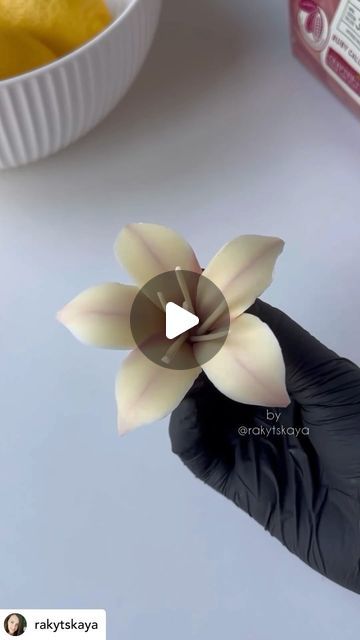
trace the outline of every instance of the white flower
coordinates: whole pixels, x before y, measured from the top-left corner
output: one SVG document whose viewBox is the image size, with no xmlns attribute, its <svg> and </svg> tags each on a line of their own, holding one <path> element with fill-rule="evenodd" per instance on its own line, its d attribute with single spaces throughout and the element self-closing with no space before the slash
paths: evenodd
<svg viewBox="0 0 360 640">
<path fill-rule="evenodd" d="M 227 303 L 230 316 L 230 330 L 222 347 L 213 357 L 200 367 L 183 370 L 165 368 L 150 361 L 136 345 L 130 327 L 131 307 L 140 288 L 157 275 L 175 270 L 179 279 L 182 270 L 201 274 L 202 270 L 193 250 L 183 238 L 172 230 L 160 225 L 140 223 L 127 225 L 120 233 L 115 244 L 115 254 L 136 281 L 136 287 L 117 283 L 105 283 L 90 288 L 81 293 L 59 311 L 57 317 L 81 342 L 98 347 L 117 349 L 133 349 L 124 361 L 116 378 L 116 394 L 119 432 L 123 433 L 162 418 L 174 410 L 190 388 L 202 369 L 214 385 L 225 395 L 235 401 L 252 405 L 284 407 L 290 403 L 285 384 L 285 367 L 279 343 L 269 327 L 258 318 L 245 312 L 271 283 L 274 265 L 284 246 L 280 238 L 256 235 L 239 236 L 224 246 L 212 259 L 203 274 L 219 288 Z M 198 333 L 203 335 L 202 341 L 188 340 L 185 334 L 177 343 L 176 349 L 192 349 L 196 360 L 204 363 L 210 340 L 217 339 L 219 314 L 213 308 L 210 313 L 200 286 L 195 300 L 191 300 L 193 310 L 200 318 Z M 169 351 L 169 341 L 163 335 L 164 352 Z"/>
</svg>

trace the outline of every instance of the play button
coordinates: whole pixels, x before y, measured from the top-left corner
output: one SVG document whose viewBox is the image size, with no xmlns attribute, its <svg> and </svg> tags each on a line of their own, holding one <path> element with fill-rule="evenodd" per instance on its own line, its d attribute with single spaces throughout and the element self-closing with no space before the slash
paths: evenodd
<svg viewBox="0 0 360 640">
<path fill-rule="evenodd" d="M 199 324 L 199 319 L 197 316 L 176 304 L 171 302 L 166 304 L 166 337 L 169 339 L 173 339 L 186 332 Z"/>
<path fill-rule="evenodd" d="M 213 357 L 222 347 L 227 337 L 229 326 L 229 313 L 226 301 L 222 293 L 215 284 L 199 273 L 178 269 L 163 273 L 151 279 L 141 288 L 135 298 L 131 309 L 130 318 L 131 331 L 137 346 L 148 359 L 162 367 L 178 370 L 191 369 L 200 366 Z M 197 348 L 201 344 L 201 349 Z"/>
</svg>

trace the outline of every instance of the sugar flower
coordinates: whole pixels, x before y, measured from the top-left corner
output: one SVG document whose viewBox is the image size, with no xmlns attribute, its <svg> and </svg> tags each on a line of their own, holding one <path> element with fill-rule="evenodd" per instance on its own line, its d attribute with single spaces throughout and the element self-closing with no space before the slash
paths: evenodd
<svg viewBox="0 0 360 640">
<path fill-rule="evenodd" d="M 280 346 L 268 325 L 246 311 L 271 283 L 274 266 L 285 245 L 281 238 L 257 235 L 244 235 L 237 237 L 221 248 L 203 271 L 192 248 L 179 234 L 169 228 L 155 224 L 139 223 L 128 225 L 122 229 L 115 243 L 115 255 L 133 278 L 136 284 L 132 286 L 113 282 L 97 285 L 87 289 L 75 297 L 58 312 L 57 318 L 81 342 L 97 347 L 115 349 L 132 350 L 123 362 L 116 379 L 115 391 L 118 416 L 118 428 L 121 434 L 164 417 L 177 407 L 202 370 L 217 389 L 232 400 L 252 405 L 286 407 L 290 402 L 285 383 L 285 366 Z M 131 309 L 139 290 L 154 277 L 174 270 L 185 300 L 183 306 L 199 316 L 200 321 L 195 333 L 190 332 L 170 341 L 154 327 L 154 335 L 164 349 L 164 362 L 170 362 L 174 350 L 191 350 L 196 362 L 206 363 L 187 369 L 179 370 L 163 367 L 152 362 L 135 343 L 130 324 Z M 181 277 L 181 271 L 190 271 L 204 276 L 216 285 L 223 295 L 228 307 L 230 326 L 225 341 L 219 326 L 220 309 L 211 309 L 200 288 L 195 296 L 190 294 Z M 220 339 L 224 342 L 217 353 L 208 360 L 206 356 L 210 343 Z M 165 303 L 159 291 L 160 306 L 159 315 L 165 313 Z"/>
</svg>

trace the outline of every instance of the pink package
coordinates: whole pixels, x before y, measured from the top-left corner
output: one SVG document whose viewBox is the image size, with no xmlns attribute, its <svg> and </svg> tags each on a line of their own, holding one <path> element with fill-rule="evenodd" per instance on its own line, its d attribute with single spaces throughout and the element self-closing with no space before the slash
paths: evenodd
<svg viewBox="0 0 360 640">
<path fill-rule="evenodd" d="M 290 0 L 290 15 L 292 46 L 294 54 L 324 82 L 356 115 L 360 118 L 360 0 Z"/>
</svg>

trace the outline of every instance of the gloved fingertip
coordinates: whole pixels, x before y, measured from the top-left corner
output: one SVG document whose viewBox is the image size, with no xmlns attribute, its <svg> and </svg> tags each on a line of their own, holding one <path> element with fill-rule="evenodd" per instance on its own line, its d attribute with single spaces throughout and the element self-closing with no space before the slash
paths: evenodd
<svg viewBox="0 0 360 640">
<path fill-rule="evenodd" d="M 196 400 L 192 397 L 187 396 L 173 412 L 170 417 L 169 430 L 172 452 L 181 457 L 186 454 L 192 454 L 198 445 L 200 435 L 199 430 L 198 414 Z"/>
</svg>

